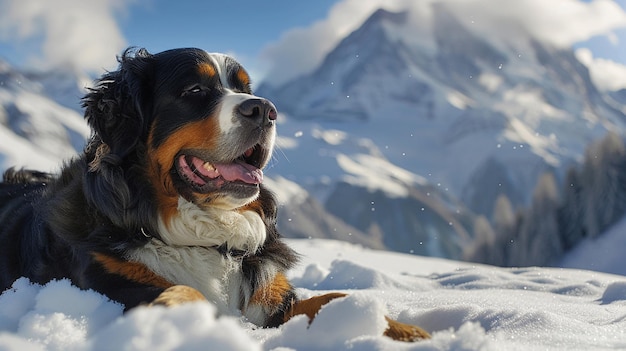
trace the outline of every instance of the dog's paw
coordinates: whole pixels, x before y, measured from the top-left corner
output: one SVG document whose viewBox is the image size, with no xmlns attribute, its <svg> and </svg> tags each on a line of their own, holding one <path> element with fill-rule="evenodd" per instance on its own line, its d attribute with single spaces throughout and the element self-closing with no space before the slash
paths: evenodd
<svg viewBox="0 0 626 351">
<path fill-rule="evenodd" d="M 424 330 L 416 326 L 411 325 L 399 322 L 392 319 L 388 317 L 386 317 L 389 326 L 384 333 L 384 335 L 398 341 L 412 342 L 430 338 L 430 334 Z"/>
<path fill-rule="evenodd" d="M 201 301 L 206 301 L 205 297 L 197 290 L 188 286 L 182 285 L 175 285 L 164 290 L 150 305 L 160 305 L 168 307 L 190 302 Z"/>
<path fill-rule="evenodd" d="M 295 315 L 306 314 L 309 319 L 309 323 L 311 323 L 322 306 L 334 299 L 344 297 L 347 295 L 343 293 L 330 293 L 323 295 L 315 296 L 308 299 L 295 302 L 287 312 L 284 319 L 285 322 Z M 431 337 L 429 333 L 419 327 L 399 322 L 387 317 L 385 317 L 388 323 L 388 328 L 385 330 L 384 335 L 392 339 L 399 341 L 412 342 L 430 338 Z"/>
<path fill-rule="evenodd" d="M 339 293 L 327 293 L 329 294 L 315 296 L 305 300 L 300 300 L 293 303 L 291 307 L 285 314 L 284 320 L 285 322 L 291 318 L 296 315 L 304 314 L 308 316 L 309 320 L 309 323 L 311 323 L 321 308 L 321 307 L 325 305 L 332 300 L 338 298 L 345 297 L 347 294 Z"/>
</svg>

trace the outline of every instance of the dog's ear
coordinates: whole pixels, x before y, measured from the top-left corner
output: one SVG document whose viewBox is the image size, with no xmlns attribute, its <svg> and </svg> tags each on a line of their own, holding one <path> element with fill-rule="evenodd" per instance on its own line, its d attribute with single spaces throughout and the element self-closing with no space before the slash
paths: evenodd
<svg viewBox="0 0 626 351">
<path fill-rule="evenodd" d="M 101 141 L 109 147 L 109 153 L 123 160 L 134 148 L 141 137 L 146 134 L 145 127 L 145 118 L 149 117 L 151 103 L 149 99 L 151 95 L 149 91 L 152 85 L 153 67 L 153 56 L 144 49 L 135 50 L 129 47 L 118 60 L 120 69 L 105 74 L 97 81 L 95 85 L 83 99 L 82 103 L 85 110 L 85 118 L 95 134 Z"/>
<path fill-rule="evenodd" d="M 85 160 L 88 164 L 88 172 L 84 173 L 87 201 L 92 206 L 96 206 L 101 214 L 117 226 L 125 228 L 136 234 L 135 240 L 147 240 L 140 234 L 140 228 L 145 227 L 150 231 L 157 225 L 150 222 L 151 215 L 154 211 L 152 202 L 143 200 L 150 195 L 148 186 L 143 183 L 130 184 L 127 173 L 128 167 L 123 167 L 125 162 L 138 162 L 130 157 L 141 145 L 140 140 L 148 135 L 146 130 L 152 106 L 151 95 L 154 72 L 154 57 L 145 50 L 134 50 L 128 49 L 119 59 L 119 69 L 102 76 L 82 101 L 85 112 L 85 118 L 92 129 L 92 136 L 85 150 Z"/>
</svg>

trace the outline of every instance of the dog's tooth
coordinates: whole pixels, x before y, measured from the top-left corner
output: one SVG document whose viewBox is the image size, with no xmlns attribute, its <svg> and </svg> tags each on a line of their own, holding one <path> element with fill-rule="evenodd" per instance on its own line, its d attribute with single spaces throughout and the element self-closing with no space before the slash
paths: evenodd
<svg viewBox="0 0 626 351">
<path fill-rule="evenodd" d="M 212 172 L 217 171 L 215 167 L 210 163 L 209 162 L 205 162 L 203 165 L 203 168 L 208 171 Z"/>
</svg>

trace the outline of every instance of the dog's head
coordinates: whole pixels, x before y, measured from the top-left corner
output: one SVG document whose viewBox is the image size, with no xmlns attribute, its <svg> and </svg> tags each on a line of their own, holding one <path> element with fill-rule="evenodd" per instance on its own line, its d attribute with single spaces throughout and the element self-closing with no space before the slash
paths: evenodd
<svg viewBox="0 0 626 351">
<path fill-rule="evenodd" d="M 119 69 L 103 76 L 92 91 L 84 99 L 85 115 L 94 132 L 87 156 L 91 173 L 107 173 L 107 169 L 121 169 L 126 180 L 150 184 L 151 196 L 165 217 L 174 215 L 180 197 L 200 208 L 237 209 L 255 200 L 259 194 L 264 168 L 270 159 L 275 137 L 276 108 L 270 101 L 253 95 L 250 86 L 250 77 L 241 65 L 232 58 L 221 54 L 211 54 L 199 49 L 188 48 L 171 50 L 152 55 L 143 50 L 125 52 L 120 59 Z M 124 186 L 110 183 L 110 187 Z M 101 177 L 110 180 L 116 176 Z"/>
</svg>

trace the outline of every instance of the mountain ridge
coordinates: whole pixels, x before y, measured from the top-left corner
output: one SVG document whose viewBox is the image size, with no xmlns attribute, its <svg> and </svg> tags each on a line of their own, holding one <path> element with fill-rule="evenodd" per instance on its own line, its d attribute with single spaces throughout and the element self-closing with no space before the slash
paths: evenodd
<svg viewBox="0 0 626 351">
<path fill-rule="evenodd" d="M 498 36 L 490 37 L 476 31 L 446 6 L 434 6 L 432 22 L 414 23 L 420 16 L 408 10 L 400 12 L 378 10 L 333 49 L 314 71 L 277 86 L 262 83 L 256 93 L 273 101 L 279 109 L 277 152 L 265 172 L 282 202 L 279 226 L 288 236 L 336 238 L 368 246 L 426 255 L 460 258 L 464 247 L 474 240 L 475 227 L 482 216 L 489 218 L 499 197 L 506 196 L 514 209 L 531 204 L 533 189 L 543 173 L 553 173 L 557 181 L 563 180 L 569 167 L 581 163 L 587 146 L 610 131 L 625 132 L 626 98 L 624 92 L 601 93 L 593 84 L 586 68 L 571 51 L 537 40 L 530 35 L 507 42 Z M 65 99 L 71 99 L 77 76 L 23 74 L 0 62 L 0 135 L 7 135 L 0 151 L 2 169 L 21 162 L 28 166 L 46 170 L 81 148 L 89 133 L 79 113 Z M 56 84 L 66 87 L 69 94 L 53 95 L 49 89 Z"/>
<path fill-rule="evenodd" d="M 411 15 L 379 10 L 328 54 L 318 68 L 279 87 L 261 84 L 257 93 L 273 100 L 290 120 L 306 121 L 372 139 L 390 162 L 417 174 L 433 174 L 434 182 L 446 184 L 460 198 L 471 186 L 470 177 L 494 159 L 508 167 L 517 168 L 519 158 L 536 159 L 545 165 L 527 180 L 515 185 L 526 188 L 536 180 L 541 172 L 552 169 L 560 170 L 580 160 L 586 145 L 613 129 L 624 130 L 624 106 L 608 100 L 609 96 L 600 92 L 594 85 L 585 66 L 577 60 L 573 52 L 541 42 L 529 35 L 514 45 L 480 37 L 465 26 L 444 6 L 435 6 L 432 32 L 435 49 L 408 45 L 404 39 L 413 27 L 405 25 Z M 455 164 L 443 162 L 438 155 L 442 153 L 467 154 L 466 162 L 467 177 L 458 177 L 453 170 Z M 366 48 L 375 43 L 379 46 L 382 39 L 384 48 L 393 47 L 394 55 L 373 56 L 373 62 L 363 62 L 369 57 Z M 402 150 L 401 144 L 429 151 Z M 372 38 L 362 34 L 371 32 L 374 27 L 378 35 Z M 381 75 L 380 67 L 386 68 L 390 75 Z M 479 213 L 491 212 L 489 208 L 481 208 Z M 529 203 L 529 195 L 521 203 Z M 379 63 L 383 58 L 388 67 Z M 355 39 L 365 41 L 361 46 Z"/>
</svg>

